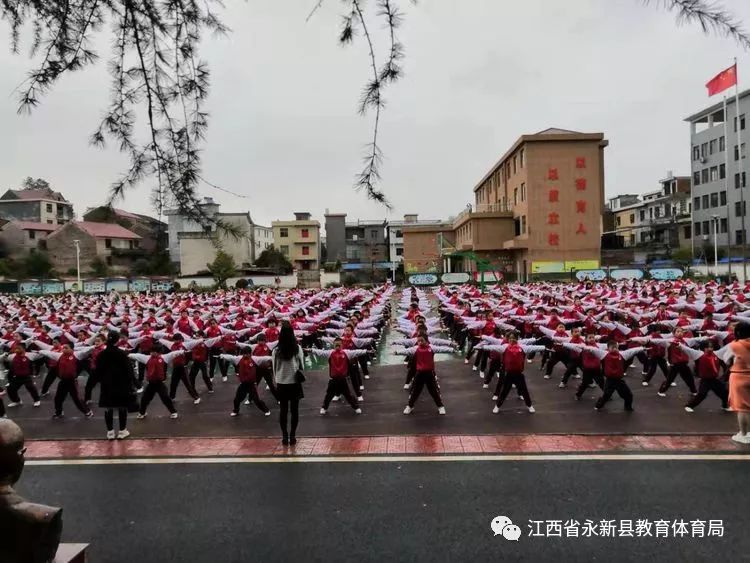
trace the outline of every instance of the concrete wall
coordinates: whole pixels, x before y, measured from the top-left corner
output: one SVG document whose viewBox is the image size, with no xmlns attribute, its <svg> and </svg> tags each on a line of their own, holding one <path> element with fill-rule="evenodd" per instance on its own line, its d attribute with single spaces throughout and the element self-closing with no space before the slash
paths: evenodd
<svg viewBox="0 0 750 563">
<path fill-rule="evenodd" d="M 346 234 L 345 225 L 346 215 L 325 215 L 325 226 L 326 238 L 327 262 L 335 263 L 337 261 L 346 262 Z"/>
<path fill-rule="evenodd" d="M 450 242 L 454 242 L 454 235 L 451 227 L 447 226 L 443 229 L 436 229 L 416 228 L 404 230 L 404 267 L 406 273 L 425 272 L 436 272 L 442 269 L 442 259 L 439 253 L 438 237 L 441 232 Z"/>
<path fill-rule="evenodd" d="M 175 279 L 180 285 L 184 289 L 188 288 L 190 284 L 194 281 L 199 287 L 206 288 L 213 286 L 215 282 L 212 277 L 204 276 L 182 276 Z M 227 280 L 228 287 L 234 287 L 236 283 L 239 279 L 245 279 L 252 280 L 255 286 L 275 286 L 275 281 L 277 276 L 256 276 L 252 275 L 250 276 L 234 277 Z M 296 274 L 285 276 L 278 276 L 280 282 L 279 287 L 284 288 L 293 288 L 297 287 L 297 278 Z"/>
<path fill-rule="evenodd" d="M 76 268 L 76 248 L 73 240 L 80 240 L 80 264 L 81 272 L 91 271 L 91 263 L 97 256 L 97 242 L 95 238 L 78 228 L 74 223 L 70 223 L 47 237 L 47 243 L 48 255 L 54 269 L 62 275 Z"/>
<path fill-rule="evenodd" d="M 31 251 L 39 248 L 39 242 L 47 238 L 48 231 L 34 231 L 34 238 L 30 239 L 30 232 L 19 228 L 14 223 L 7 223 L 0 231 L 0 240 L 5 246 L 10 257 L 15 258 L 20 258 L 26 256 Z"/>
<path fill-rule="evenodd" d="M 326 273 L 328 272 L 321 271 L 320 276 L 320 284 L 323 289 L 330 284 L 341 284 L 341 274 L 338 272 Z"/>
</svg>

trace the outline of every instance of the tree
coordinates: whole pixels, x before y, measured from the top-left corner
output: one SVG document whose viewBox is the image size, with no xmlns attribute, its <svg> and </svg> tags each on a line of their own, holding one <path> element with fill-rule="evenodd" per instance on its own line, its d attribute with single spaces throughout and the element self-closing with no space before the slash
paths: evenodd
<svg viewBox="0 0 750 563">
<path fill-rule="evenodd" d="M 47 255 L 44 253 L 33 251 L 24 258 L 21 265 L 23 273 L 28 277 L 37 278 L 49 278 L 52 274 L 52 265 Z"/>
<path fill-rule="evenodd" d="M 109 106 L 90 141 L 99 147 L 112 140 L 129 158 L 130 166 L 112 186 L 109 201 L 122 197 L 125 191 L 150 178 L 156 179 L 153 196 L 160 215 L 166 205 L 175 206 L 185 215 L 205 226 L 212 224 L 236 235 L 233 226 L 207 216 L 201 207 L 197 190 L 200 182 L 212 185 L 201 177 L 200 151 L 208 124 L 208 114 L 205 108 L 210 82 L 209 66 L 199 58 L 199 49 L 204 32 L 223 34 L 229 31 L 214 10 L 222 6 L 222 0 L 79 0 L 75 2 L 55 0 L 0 0 L 0 17 L 10 22 L 13 51 L 19 52 L 21 33 L 29 28 L 32 38 L 32 55 L 42 54 L 41 62 L 30 73 L 20 92 L 20 111 L 31 111 L 40 104 L 42 96 L 52 89 L 63 75 L 80 70 L 97 62 L 99 57 L 93 47 L 95 36 L 106 27 L 115 30 L 109 66 L 112 84 Z M 382 156 L 378 141 L 380 114 L 385 105 L 383 90 L 401 77 L 404 47 L 396 35 L 403 18 L 398 0 L 374 0 L 372 12 L 366 13 L 364 0 L 343 0 L 343 22 L 339 37 L 341 45 L 350 44 L 359 33 L 368 47 L 367 67 L 371 75 L 360 96 L 359 113 L 374 112 L 372 135 L 365 152 L 363 169 L 356 177 L 355 188 L 363 190 L 370 199 L 389 205 L 386 196 L 378 187 Z M 698 24 L 705 31 L 729 36 L 745 49 L 750 48 L 750 38 L 737 19 L 709 0 L 640 0 L 676 14 L 678 23 Z M 370 31 L 378 23 L 385 25 L 389 39 L 384 60 L 378 60 Z M 318 0 L 308 18 L 312 17 L 325 0 Z M 144 131 L 145 138 L 136 137 L 137 131 Z M 136 122 L 139 114 L 146 124 Z"/>
<path fill-rule="evenodd" d="M 97 277 L 107 277 L 109 274 L 109 268 L 104 260 L 101 259 L 101 257 L 97 256 L 92 261 L 90 265 L 92 274 Z"/>
<path fill-rule="evenodd" d="M 259 267 L 268 268 L 272 270 L 276 273 L 285 274 L 290 274 L 293 270 L 293 266 L 284 254 L 271 246 L 263 251 L 256 260 L 255 265 Z"/>
<path fill-rule="evenodd" d="M 212 263 L 207 265 L 209 271 L 213 277 L 218 287 L 222 288 L 226 288 L 226 281 L 228 279 L 236 274 L 236 265 L 233 258 L 228 254 L 222 250 L 218 250 Z"/>
<path fill-rule="evenodd" d="M 45 180 L 41 178 L 34 179 L 28 176 L 22 183 L 22 187 L 25 189 L 36 190 L 50 190 L 51 188 L 49 183 Z"/>
</svg>

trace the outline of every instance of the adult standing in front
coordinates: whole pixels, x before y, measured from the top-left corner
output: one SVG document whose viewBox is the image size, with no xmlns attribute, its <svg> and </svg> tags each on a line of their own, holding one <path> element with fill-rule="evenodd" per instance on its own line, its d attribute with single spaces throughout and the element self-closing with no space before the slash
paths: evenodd
<svg viewBox="0 0 750 563">
<path fill-rule="evenodd" d="M 278 344 L 272 354 L 272 364 L 277 393 L 280 404 L 280 424 L 282 431 L 282 445 L 296 445 L 296 433 L 299 415 L 298 411 L 300 399 L 304 396 L 302 387 L 304 359 L 302 349 L 297 342 L 290 322 L 284 321 L 280 329 Z M 291 417 L 290 425 L 288 428 L 288 415 L 291 410 Z"/>
<path fill-rule="evenodd" d="M 137 383 L 132 363 L 128 357 L 127 353 L 117 346 L 120 336 L 118 332 L 111 332 L 108 337 L 106 348 L 98 355 L 96 363 L 97 378 L 99 379 L 101 388 L 100 393 L 99 407 L 105 409 L 105 421 L 107 429 L 107 439 L 112 440 L 116 439 L 121 440 L 127 438 L 130 434 L 127 428 L 128 409 L 136 409 L 136 393 Z M 118 411 L 119 425 L 119 432 L 115 435 L 114 426 L 114 410 Z"/>
<path fill-rule="evenodd" d="M 731 410 L 737 412 L 739 432 L 731 437 L 734 441 L 745 444 L 750 444 L 750 324 L 740 323 L 734 328 L 735 340 L 728 345 L 734 358 L 730 371 L 729 382 L 729 403 Z"/>
</svg>

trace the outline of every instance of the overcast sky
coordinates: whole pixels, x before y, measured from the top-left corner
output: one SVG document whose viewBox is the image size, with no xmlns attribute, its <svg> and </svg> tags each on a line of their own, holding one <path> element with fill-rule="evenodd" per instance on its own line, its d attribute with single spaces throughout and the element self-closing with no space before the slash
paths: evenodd
<svg viewBox="0 0 750 563">
<path fill-rule="evenodd" d="M 204 158 L 204 178 L 247 197 L 233 197 L 203 185 L 201 195 L 214 197 L 226 211 L 248 210 L 260 224 L 291 216 L 292 211 L 309 211 L 322 222 L 325 209 L 347 213 L 350 219 L 396 218 L 406 213 L 419 213 L 420 218 L 446 218 L 473 200 L 472 187 L 519 136 L 553 126 L 587 132 L 604 132 L 610 144 L 605 153 L 607 196 L 653 190 L 668 170 L 689 174 L 689 129 L 682 119 L 709 104 L 704 83 L 738 57 L 741 89 L 750 86 L 750 57 L 729 40 L 702 34 L 698 27 L 676 27 L 674 16 L 636 0 L 483 0 L 423 0 L 415 7 L 401 0 L 406 18 L 400 33 L 406 48 L 405 77 L 386 92 L 388 105 L 381 119 L 381 147 L 385 155 L 382 186 L 395 207 L 391 214 L 351 189 L 369 133 L 373 116 L 359 117 L 355 108 L 368 71 L 367 53 L 361 40 L 346 49 L 337 45 L 341 2 L 327 0 L 309 22 L 304 21 L 316 0 L 228 0 L 224 18 L 234 31 L 227 37 L 206 40 L 202 53 L 212 68 L 211 120 Z M 104 63 L 65 78 L 31 116 L 18 116 L 15 90 L 30 66 L 29 58 L 1 49 L 0 58 L 0 189 L 16 187 L 25 176 L 43 177 L 75 204 L 78 216 L 88 207 L 104 202 L 109 185 L 128 164 L 116 151 L 101 151 L 86 144 L 107 102 L 109 83 Z M 151 213 L 146 185 L 118 205 L 134 212 Z M 750 27 L 750 2 L 734 0 L 724 3 Z M 381 61 L 389 45 L 378 36 L 376 48 Z M 7 25 L 0 21 L 0 43 L 8 45 Z M 100 42 L 106 52 L 108 37 Z"/>
</svg>

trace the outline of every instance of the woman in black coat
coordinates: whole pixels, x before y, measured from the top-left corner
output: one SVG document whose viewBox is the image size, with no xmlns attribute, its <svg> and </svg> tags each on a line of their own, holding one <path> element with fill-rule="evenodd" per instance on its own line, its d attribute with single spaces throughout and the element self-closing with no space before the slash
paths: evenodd
<svg viewBox="0 0 750 563">
<path fill-rule="evenodd" d="M 111 440 L 128 438 L 129 434 L 127 427 L 127 417 L 129 408 L 136 403 L 136 387 L 133 366 L 126 352 L 117 347 L 120 335 L 114 332 L 109 334 L 106 348 L 97 357 L 96 368 L 100 382 L 101 393 L 98 407 L 105 409 L 105 421 L 107 428 L 107 438 Z M 114 412 L 117 408 L 119 419 L 119 432 L 115 436 L 114 425 Z"/>
</svg>

